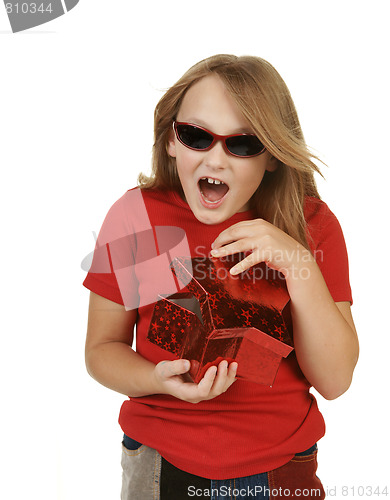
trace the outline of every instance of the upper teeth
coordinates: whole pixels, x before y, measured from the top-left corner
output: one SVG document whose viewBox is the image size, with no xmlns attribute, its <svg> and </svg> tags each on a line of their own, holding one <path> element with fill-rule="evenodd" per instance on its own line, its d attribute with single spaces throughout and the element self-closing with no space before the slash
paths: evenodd
<svg viewBox="0 0 390 500">
<path fill-rule="evenodd" d="M 224 184 L 223 182 L 216 179 L 208 178 L 209 177 L 205 177 L 201 179 L 203 180 L 207 180 L 209 182 L 207 183 L 214 184 Z"/>
</svg>

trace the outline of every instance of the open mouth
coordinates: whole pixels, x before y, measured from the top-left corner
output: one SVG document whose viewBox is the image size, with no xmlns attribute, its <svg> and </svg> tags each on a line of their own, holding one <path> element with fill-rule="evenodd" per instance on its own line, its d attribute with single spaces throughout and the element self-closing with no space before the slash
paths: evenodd
<svg viewBox="0 0 390 500">
<path fill-rule="evenodd" d="M 223 182 L 219 180 L 208 177 L 203 177 L 198 182 L 199 190 L 204 201 L 208 204 L 217 204 L 223 200 L 229 190 L 228 185 Z"/>
</svg>

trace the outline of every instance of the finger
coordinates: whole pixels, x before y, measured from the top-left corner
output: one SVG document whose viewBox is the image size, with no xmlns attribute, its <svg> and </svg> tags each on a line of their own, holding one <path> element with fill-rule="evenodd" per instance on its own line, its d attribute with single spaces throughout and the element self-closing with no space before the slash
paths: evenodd
<svg viewBox="0 0 390 500">
<path fill-rule="evenodd" d="M 255 221 L 252 220 L 248 221 L 244 221 L 237 223 L 222 231 L 214 241 L 211 246 L 212 249 L 216 249 L 222 246 L 232 242 L 246 236 L 253 236 L 253 228 Z M 260 220 L 258 218 L 257 222 Z"/>
<path fill-rule="evenodd" d="M 238 363 L 236 362 L 232 362 L 229 366 L 228 372 L 227 375 L 228 379 L 231 380 L 230 386 L 236 379 L 236 378 L 238 367 Z"/>
<path fill-rule="evenodd" d="M 220 394 L 226 391 L 230 385 L 234 382 L 237 370 L 237 366 L 238 366 L 237 362 L 234 362 L 229 365 L 226 359 L 220 362 L 218 368 L 218 372 L 214 384 L 212 388 L 212 392 Z"/>
<path fill-rule="evenodd" d="M 210 250 L 211 255 L 218 258 L 242 252 L 253 251 L 252 242 L 249 238 L 243 238 L 226 245 L 222 247 Z"/>
<path fill-rule="evenodd" d="M 185 384 L 180 389 L 180 397 L 189 402 L 196 403 L 200 401 L 210 399 L 217 396 L 226 391 L 229 386 L 234 382 L 237 369 L 237 363 L 233 362 L 227 371 L 225 371 L 224 376 L 221 376 L 226 368 L 226 362 L 220 367 L 213 366 L 209 368 L 201 381 L 197 384 Z M 223 384 L 216 389 L 215 387 L 218 370 L 222 370 L 220 372 L 221 381 L 223 378 Z"/>
<path fill-rule="evenodd" d="M 198 394 L 202 399 L 206 398 L 209 394 L 212 387 L 214 383 L 217 371 L 217 367 L 213 366 L 211 366 L 206 372 L 204 376 L 197 386 Z"/>
<path fill-rule="evenodd" d="M 183 374 L 189 371 L 191 365 L 189 360 L 181 359 L 177 360 L 175 360 L 170 363 L 170 370 L 171 368 L 173 374 L 178 375 Z"/>
<path fill-rule="evenodd" d="M 211 249 L 216 249 L 233 242 L 240 238 L 240 227 L 236 225 L 234 225 L 221 232 L 211 245 Z"/>
<path fill-rule="evenodd" d="M 212 389 L 212 393 L 217 395 L 221 394 L 226 391 L 229 386 L 231 382 L 228 378 L 228 368 L 229 368 L 227 360 L 224 360 L 219 363 L 217 375 L 214 383 Z"/>
<path fill-rule="evenodd" d="M 236 275 L 245 271 L 251 267 L 261 262 L 265 261 L 264 256 L 260 255 L 259 251 L 255 251 L 243 259 L 232 267 L 229 272 L 233 275 Z"/>
<path fill-rule="evenodd" d="M 186 373 L 190 368 L 190 363 L 188 360 L 180 359 L 179 360 L 169 361 L 163 361 L 158 363 L 159 371 L 162 377 L 168 378 L 176 375 L 180 375 Z"/>
<path fill-rule="evenodd" d="M 281 263 L 277 261 L 280 260 L 280 252 L 275 251 L 272 246 L 269 242 L 262 248 L 258 248 L 248 255 L 243 259 L 232 267 L 229 272 L 233 275 L 236 275 L 243 272 L 257 264 L 264 262 L 269 268 L 283 273 L 284 269 L 281 265 Z"/>
</svg>

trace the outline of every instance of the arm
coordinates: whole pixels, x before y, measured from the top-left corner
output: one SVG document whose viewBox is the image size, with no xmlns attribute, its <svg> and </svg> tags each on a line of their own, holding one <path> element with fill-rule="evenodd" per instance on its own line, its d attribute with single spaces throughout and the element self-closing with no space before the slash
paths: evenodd
<svg viewBox="0 0 390 500">
<path fill-rule="evenodd" d="M 196 403 L 202 400 L 211 399 L 226 391 L 229 386 L 234 382 L 238 363 L 233 363 L 228 367 L 226 362 L 221 362 L 217 371 L 216 367 L 210 367 L 201 381 L 197 384 L 190 382 L 183 375 L 189 371 L 189 364 L 188 360 L 162 361 L 156 365 L 139 355 L 131 348 L 133 337 L 133 332 L 137 317 L 137 310 L 126 311 L 124 306 L 111 301 L 91 292 L 90 297 L 88 324 L 85 351 L 86 366 L 89 374 L 96 380 L 110 389 L 131 397 L 139 397 L 154 394 L 168 394 L 189 402 Z"/>
<path fill-rule="evenodd" d="M 357 335 L 352 316 L 349 302 L 341 302 L 335 303 L 329 292 L 318 265 L 314 261 L 304 263 L 309 272 L 306 280 L 293 279 L 287 280 L 287 284 L 291 298 L 291 309 L 294 332 L 294 344 L 298 362 L 306 378 L 325 399 L 335 399 L 346 391 L 350 386 L 354 369 L 358 359 L 359 348 Z"/>
<path fill-rule="evenodd" d="M 253 252 L 230 270 L 231 274 L 237 274 L 260 262 L 266 262 L 268 266 L 284 274 L 291 300 L 291 308 L 294 332 L 294 345 L 298 361 L 304 375 L 317 391 L 327 399 L 335 399 L 349 388 L 358 356 L 358 342 L 349 303 L 335 303 L 327 287 L 317 263 L 308 251 L 287 234 L 264 220 L 256 219 L 235 224 L 220 234 L 213 244 L 211 254 L 216 257 L 221 257 L 235 253 L 252 251 Z"/>
<path fill-rule="evenodd" d="M 87 371 L 92 377 L 103 385 L 113 390 L 126 395 L 138 396 L 154 393 L 155 387 L 151 375 L 155 365 L 135 353 L 131 347 L 133 339 L 133 332 L 137 317 L 137 310 L 126 311 L 124 306 L 111 301 L 91 292 L 90 297 L 87 333 L 85 349 L 85 356 Z"/>
</svg>

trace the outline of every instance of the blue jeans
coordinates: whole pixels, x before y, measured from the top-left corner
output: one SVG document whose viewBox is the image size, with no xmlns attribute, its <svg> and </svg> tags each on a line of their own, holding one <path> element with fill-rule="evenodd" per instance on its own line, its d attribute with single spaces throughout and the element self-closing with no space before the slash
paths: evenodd
<svg viewBox="0 0 390 500">
<path fill-rule="evenodd" d="M 225 480 L 211 480 L 211 500 L 224 500 L 228 499 L 241 500 L 247 500 L 251 499 L 262 500 L 268 500 L 271 498 L 283 498 L 287 495 L 290 498 L 295 498 L 297 491 L 293 491 L 289 488 L 278 481 L 272 483 L 272 478 L 273 471 L 238 478 Z M 310 457 L 317 453 L 317 445 L 315 444 L 307 450 L 298 454 L 294 457 Z M 315 498 L 322 498 L 319 491 Z M 310 495 L 303 498 L 312 498 Z"/>
<path fill-rule="evenodd" d="M 122 489 L 122 500 L 171 500 L 201 499 L 214 500 L 266 500 L 288 498 L 323 499 L 325 495 L 322 485 L 315 473 L 317 468 L 317 443 L 302 453 L 297 453 L 290 462 L 272 471 L 249 476 L 222 480 L 212 480 L 193 475 L 176 468 L 159 455 L 157 451 L 147 447 L 125 435 L 122 442 L 127 461 L 130 458 L 126 455 L 132 455 L 130 466 L 134 471 L 138 468 L 141 472 L 138 476 L 138 483 L 129 481 L 124 472 L 124 481 Z M 142 472 L 147 470 L 150 477 L 143 477 Z M 142 459 L 142 454 L 145 459 L 143 465 L 136 461 Z M 147 482 L 151 483 L 150 488 L 145 490 Z M 139 489 L 142 482 L 142 497 Z M 129 468 L 127 462 L 125 469 Z"/>
</svg>

